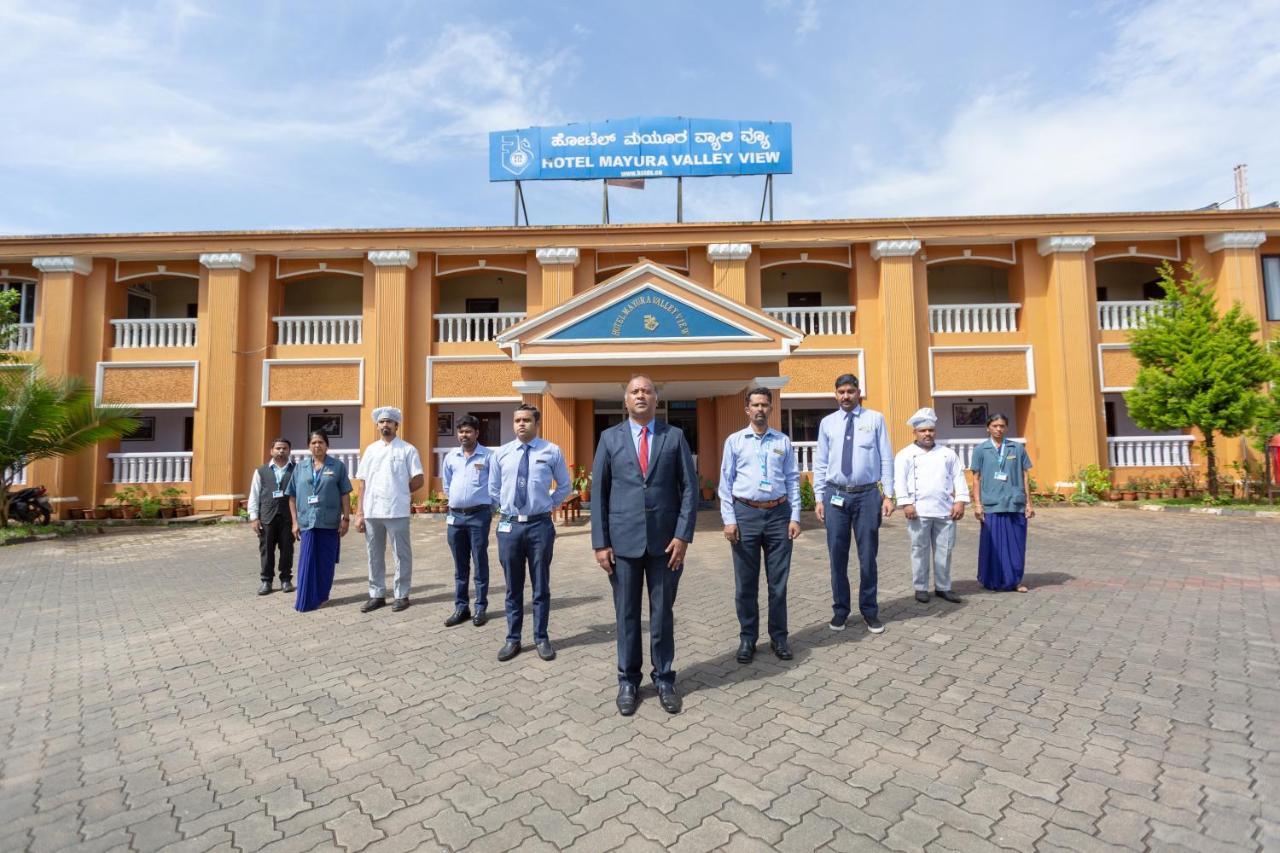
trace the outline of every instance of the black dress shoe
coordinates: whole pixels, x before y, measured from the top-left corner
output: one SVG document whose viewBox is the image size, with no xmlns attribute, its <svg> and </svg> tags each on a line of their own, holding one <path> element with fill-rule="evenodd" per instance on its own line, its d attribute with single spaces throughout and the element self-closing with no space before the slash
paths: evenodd
<svg viewBox="0 0 1280 853">
<path fill-rule="evenodd" d="M 754 657 L 756 646 L 754 642 L 742 639 L 736 654 L 736 659 L 738 663 L 743 664 L 751 663 Z"/>
<path fill-rule="evenodd" d="M 507 642 L 500 650 L 497 657 L 499 661 L 505 662 L 510 660 L 519 654 L 521 650 L 521 646 L 519 642 Z"/>
<path fill-rule="evenodd" d="M 385 606 L 386 602 L 384 598 L 370 598 L 366 603 L 361 606 L 360 612 L 364 613 L 368 613 Z"/>
<path fill-rule="evenodd" d="M 962 602 L 961 598 L 950 590 L 936 590 L 936 594 L 939 598 L 954 604 L 958 604 Z"/>
<path fill-rule="evenodd" d="M 445 620 L 444 625 L 447 627 L 454 627 L 466 621 L 471 618 L 471 614 L 469 608 L 458 608 Z"/>
<path fill-rule="evenodd" d="M 536 648 L 539 656 L 542 660 L 547 661 L 556 659 L 556 653 L 552 645 L 549 640 L 544 640 L 536 643 Z"/>
<path fill-rule="evenodd" d="M 295 587 L 290 580 L 284 580 L 281 585 L 281 589 L 282 593 L 290 593 L 295 591 Z"/>
<path fill-rule="evenodd" d="M 410 603 L 408 597 L 403 598 L 395 598 L 392 607 L 393 612 L 400 612 L 408 608 Z"/>
<path fill-rule="evenodd" d="M 789 648 L 787 639 L 771 640 L 770 647 L 774 654 L 781 660 L 787 661 L 793 659 L 793 654 Z"/>
<path fill-rule="evenodd" d="M 257 592 L 258 595 L 266 595 L 272 593 L 272 585 L 270 581 L 262 581 Z"/>
<path fill-rule="evenodd" d="M 660 703 L 665 712 L 671 714 L 678 714 L 682 708 L 682 700 L 674 684 L 659 682 L 657 685 L 657 690 Z"/>
<path fill-rule="evenodd" d="M 928 592 L 923 590 L 917 590 L 915 593 L 915 601 L 922 603 L 926 603 L 930 600 L 930 596 Z"/>
<path fill-rule="evenodd" d="M 622 716 L 630 716 L 634 714 L 637 708 L 638 702 L 638 693 L 636 685 L 628 683 L 620 684 L 616 701 L 617 708 Z"/>
<path fill-rule="evenodd" d="M 478 609 L 475 614 L 472 620 L 473 625 L 478 626 L 476 627 L 482 626 L 487 623 L 488 619 L 486 611 L 482 609 Z"/>
</svg>

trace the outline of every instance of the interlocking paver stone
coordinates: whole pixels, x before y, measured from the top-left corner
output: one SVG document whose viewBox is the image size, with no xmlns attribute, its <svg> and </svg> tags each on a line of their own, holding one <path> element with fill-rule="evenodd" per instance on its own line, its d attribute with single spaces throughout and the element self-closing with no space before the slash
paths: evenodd
<svg viewBox="0 0 1280 853">
<path fill-rule="evenodd" d="M 499 611 L 487 627 L 438 625 L 451 603 L 452 582 L 438 517 L 415 517 L 415 606 L 402 614 L 358 614 L 365 590 L 359 540 L 349 537 L 329 605 L 300 615 L 281 594 L 258 598 L 255 543 L 239 524 L 50 541 L 0 551 L 0 849 L 373 849 L 811 849 L 1140 849 L 1255 850 L 1280 843 L 1280 688 L 1280 568 L 1280 525 L 1271 520 L 1169 516 L 1090 509 L 1042 512 L 1031 525 L 1028 595 L 986 593 L 973 582 L 977 524 L 962 522 L 952 568 L 964 605 L 912 600 L 901 516 L 888 519 L 881 532 L 881 612 L 888 633 L 871 637 L 856 620 L 841 634 L 826 629 L 830 605 L 823 537 L 810 523 L 795 547 L 789 597 L 795 661 L 783 665 L 762 649 L 753 665 L 737 665 L 730 562 L 713 513 L 703 513 L 677 603 L 677 662 L 686 711 L 669 718 L 645 684 L 639 714 L 624 721 L 613 710 L 615 636 L 609 586 L 592 561 L 585 527 L 559 527 L 551 625 L 561 656 L 550 664 L 526 654 L 502 666 L 493 659 L 505 629 Z M 494 547 L 492 598 L 505 593 Z"/>
</svg>

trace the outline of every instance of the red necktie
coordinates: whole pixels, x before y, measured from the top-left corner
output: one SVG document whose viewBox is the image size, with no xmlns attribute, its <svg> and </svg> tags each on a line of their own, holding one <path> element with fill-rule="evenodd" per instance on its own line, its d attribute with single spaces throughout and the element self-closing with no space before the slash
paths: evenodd
<svg viewBox="0 0 1280 853">
<path fill-rule="evenodd" d="M 640 436 L 638 451 L 639 463 L 642 474 L 642 477 L 647 477 L 649 449 L 647 436 L 648 430 L 647 426 L 643 426 Z"/>
</svg>

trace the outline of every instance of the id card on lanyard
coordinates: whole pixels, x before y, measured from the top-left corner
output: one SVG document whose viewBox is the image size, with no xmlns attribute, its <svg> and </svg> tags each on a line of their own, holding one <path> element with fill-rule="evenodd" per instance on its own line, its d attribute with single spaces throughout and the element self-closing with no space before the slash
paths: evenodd
<svg viewBox="0 0 1280 853">
<path fill-rule="evenodd" d="M 760 461 L 760 477 L 759 486 L 761 490 L 768 491 L 771 489 L 771 481 L 768 469 L 769 453 L 769 443 L 772 437 L 768 432 L 757 441 L 757 455 Z"/>
<path fill-rule="evenodd" d="M 1009 481 L 1009 473 L 1004 470 L 1005 458 L 1004 446 L 1008 444 L 1007 440 L 1002 443 L 1001 447 L 996 447 L 995 442 L 989 439 L 991 445 L 995 448 L 996 458 L 998 462 L 998 469 L 993 475 L 994 479 L 1001 482 Z"/>
<path fill-rule="evenodd" d="M 323 482 L 323 477 L 328 466 L 323 466 L 317 471 L 313 464 L 311 481 L 312 485 L 311 493 L 308 498 L 308 505 L 318 505 L 320 501 L 318 492 Z"/>
</svg>

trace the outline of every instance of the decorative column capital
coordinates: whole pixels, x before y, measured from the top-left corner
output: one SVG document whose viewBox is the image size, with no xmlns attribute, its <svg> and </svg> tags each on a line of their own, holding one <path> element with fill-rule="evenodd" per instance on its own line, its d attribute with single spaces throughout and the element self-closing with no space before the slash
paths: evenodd
<svg viewBox="0 0 1280 853">
<path fill-rule="evenodd" d="M 883 240 L 877 241 L 872 245 L 871 254 L 873 260 L 879 260 L 884 257 L 911 257 L 918 253 L 922 246 L 921 241 L 914 239 L 899 239 L 897 240 Z"/>
<path fill-rule="evenodd" d="M 1075 235 L 1071 236 L 1055 236 L 1039 238 L 1037 242 L 1038 253 L 1043 256 L 1055 253 L 1083 253 L 1092 249 L 1096 242 L 1095 237 L 1087 235 Z"/>
<path fill-rule="evenodd" d="M 204 253 L 199 256 L 199 261 L 201 265 L 211 270 L 220 269 L 235 269 L 248 272 L 253 270 L 255 265 L 255 256 L 241 253 Z"/>
<path fill-rule="evenodd" d="M 570 265 L 575 266 L 579 263 L 580 253 L 579 248 L 565 247 L 552 247 L 550 248 L 538 248 L 535 252 L 536 258 L 542 266 L 560 265 Z"/>
<path fill-rule="evenodd" d="M 376 251 L 368 251 L 367 256 L 368 260 L 376 267 L 394 267 L 401 266 L 411 268 L 415 267 L 417 263 L 417 253 L 409 250 L 380 250 Z"/>
<path fill-rule="evenodd" d="M 47 256 L 32 258 L 32 265 L 42 273 L 55 273 L 68 272 L 83 276 L 88 275 L 92 268 L 92 259 L 87 257 L 59 256 Z"/>
<path fill-rule="evenodd" d="M 1265 232 L 1226 232 L 1224 233 L 1211 234 L 1204 236 L 1206 248 L 1211 254 L 1226 249 L 1236 249 L 1255 250 L 1265 242 L 1267 236 Z"/>
<path fill-rule="evenodd" d="M 713 263 L 727 261 L 745 261 L 750 257 L 753 246 L 749 243 L 719 243 L 707 245 L 707 258 Z"/>
<path fill-rule="evenodd" d="M 790 383 L 791 376 L 777 376 L 771 377 L 765 376 L 763 377 L 756 377 L 751 380 L 751 387 L 763 387 L 775 391 L 779 391 Z"/>
<path fill-rule="evenodd" d="M 549 386 L 549 381 L 513 381 L 512 385 L 515 391 L 522 395 L 526 394 L 530 395 L 546 393 Z"/>
</svg>

